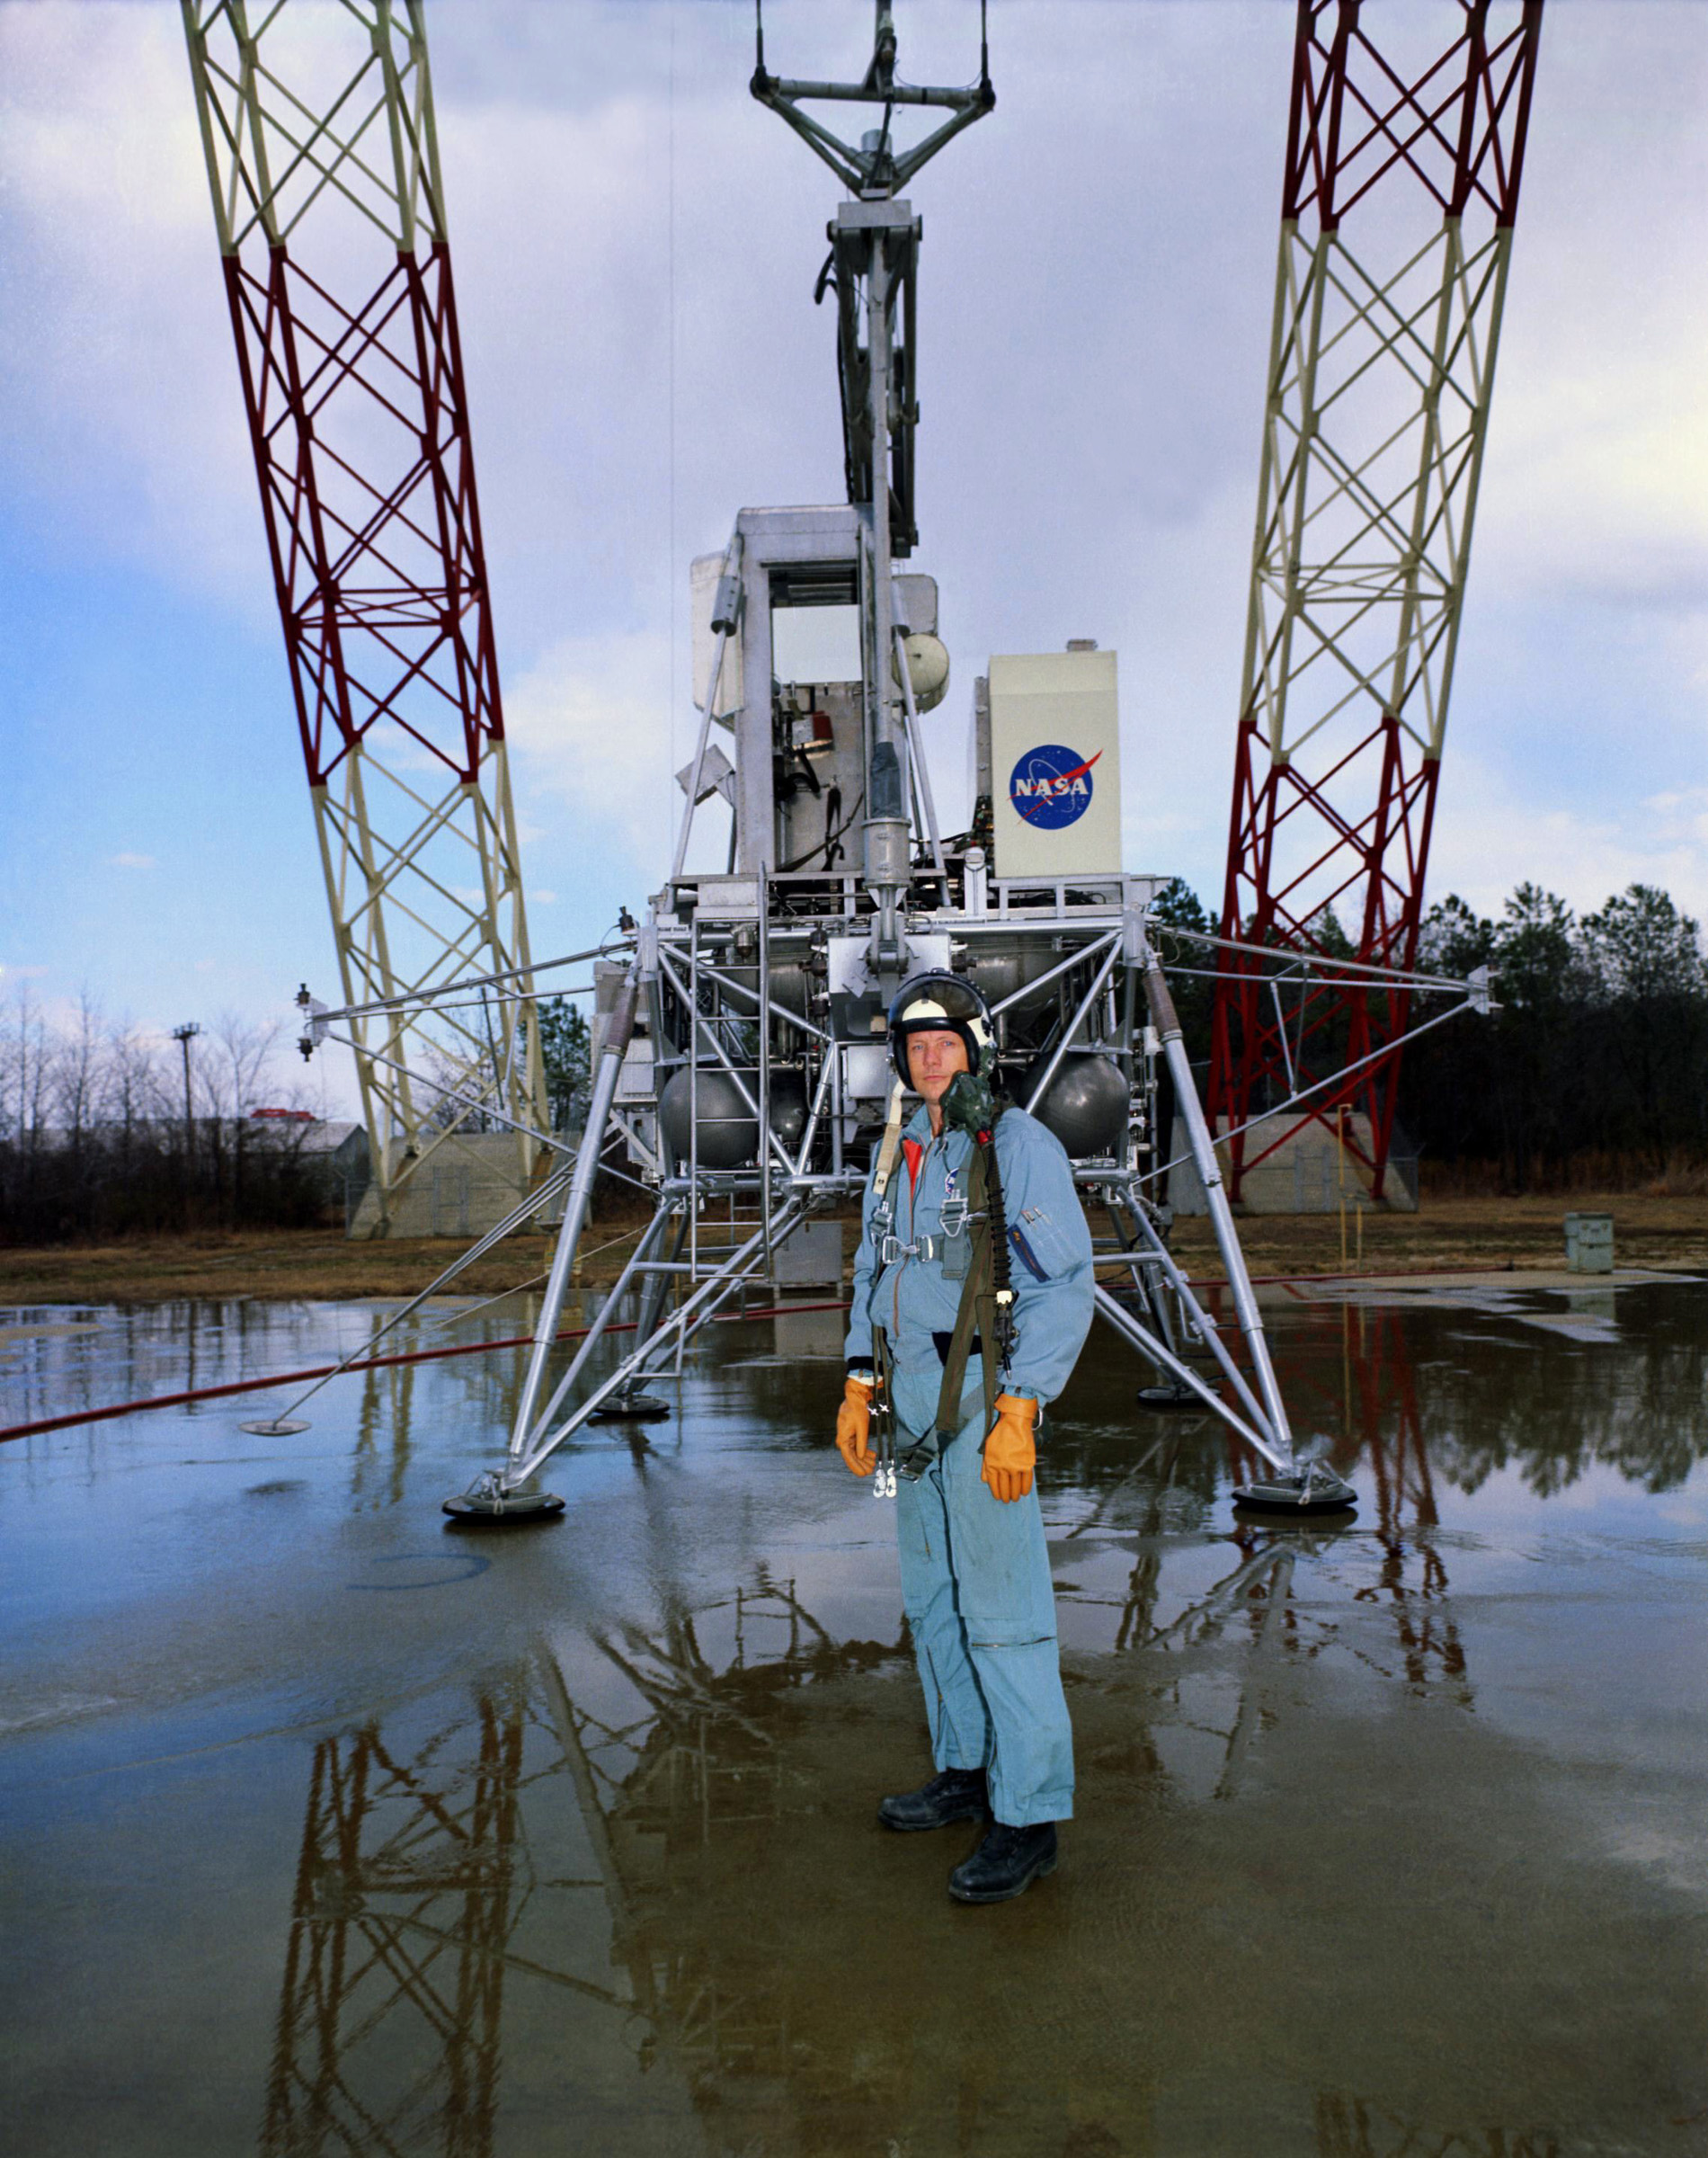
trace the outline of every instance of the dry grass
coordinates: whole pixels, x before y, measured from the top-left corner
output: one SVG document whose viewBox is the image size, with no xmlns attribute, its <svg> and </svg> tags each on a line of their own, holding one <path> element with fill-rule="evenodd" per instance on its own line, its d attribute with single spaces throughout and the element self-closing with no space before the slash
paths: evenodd
<svg viewBox="0 0 1708 2158">
<path fill-rule="evenodd" d="M 1563 1218 L 1567 1211 L 1606 1212 L 1614 1217 L 1615 1257 L 1619 1265 L 1692 1270 L 1708 1267 L 1708 1196 L 1576 1190 L 1569 1195 L 1428 1198 L 1418 1214 L 1370 1213 L 1364 1221 L 1362 1266 L 1358 1262 L 1356 1221 L 1347 1223 L 1347 1270 L 1374 1273 L 1425 1270 L 1556 1269 L 1565 1263 Z M 1249 1217 L 1241 1224 L 1242 1245 L 1253 1274 L 1335 1272 L 1342 1269 L 1340 1225 L 1335 1215 Z M 1173 1244 L 1196 1273 L 1219 1274 L 1208 1221 L 1196 1218 L 1178 1223 Z"/>
</svg>

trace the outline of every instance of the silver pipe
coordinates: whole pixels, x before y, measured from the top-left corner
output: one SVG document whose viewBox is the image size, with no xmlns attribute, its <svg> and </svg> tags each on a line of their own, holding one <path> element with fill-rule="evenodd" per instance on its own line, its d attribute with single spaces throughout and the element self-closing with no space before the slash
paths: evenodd
<svg viewBox="0 0 1708 2158">
<path fill-rule="evenodd" d="M 438 988 L 419 990 L 369 1003 L 335 1007 L 311 1012 L 312 1024 L 324 1024 L 334 1021 L 378 1014 L 414 1005 L 436 1003 L 439 998 L 463 991 L 527 977 L 558 968 L 607 957 L 611 950 L 623 949 L 622 945 L 602 945 L 590 950 L 479 976 L 460 977 Z"/>
<path fill-rule="evenodd" d="M 1159 1260 L 1182 1302 L 1193 1318 L 1197 1330 L 1238 1394 L 1250 1416 L 1265 1431 L 1270 1430 L 1268 1418 L 1220 1338 L 1220 1332 L 1198 1302 L 1183 1273 L 1141 1207 L 1127 1193 L 1126 1206 L 1150 1243 L 1155 1258 Z"/>
<path fill-rule="evenodd" d="M 1113 946 L 1081 1000 L 1049 1060 L 1038 1082 L 1028 1091 L 1027 1103 L 1041 1102 L 1066 1053 L 1109 975 L 1119 955 L 1117 947 Z"/>
<path fill-rule="evenodd" d="M 325 1029 L 319 1039 L 346 1046 L 367 1059 L 395 1070 L 415 1084 L 422 1085 L 467 1112 L 482 1114 L 556 1154 L 568 1156 L 572 1151 L 558 1137 L 512 1118 L 494 1107 L 485 1095 L 464 1094 L 372 1048 L 363 1048 L 358 1041 Z M 440 1137 L 450 1137 L 450 1127 Z"/>
<path fill-rule="evenodd" d="M 548 1423 L 570 1391 L 596 1345 L 603 1336 L 635 1272 L 641 1271 L 644 1254 L 653 1247 L 658 1233 L 671 1210 L 668 1206 L 660 1206 L 577 1348 L 568 1369 L 562 1376 L 537 1422 L 541 1427 Z"/>
<path fill-rule="evenodd" d="M 1333 970 L 1357 978 L 1339 985 L 1372 987 L 1399 986 L 1441 991 L 1467 990 L 1475 985 L 1464 978 L 1423 974 L 1324 955 L 1300 953 L 1286 947 L 1263 946 L 1167 923 L 1157 924 L 1168 936 L 1218 949 L 1284 962 L 1301 970 L 1298 977 L 1320 985 L 1332 985 L 1339 978 Z"/>
<path fill-rule="evenodd" d="M 680 1348 L 712 1317 L 718 1307 L 752 1271 L 754 1259 L 763 1253 L 765 1239 L 763 1230 L 756 1231 L 723 1267 L 688 1298 L 647 1342 L 639 1346 L 575 1409 L 561 1427 L 538 1444 L 520 1469 L 506 1475 L 506 1485 L 526 1481 L 609 1396 L 643 1368 L 644 1361 L 661 1342 L 674 1333 Z M 799 1208 L 788 1208 L 771 1234 L 772 1247 L 781 1244 L 805 1217 Z"/>
<path fill-rule="evenodd" d="M 717 700 L 725 651 L 732 629 L 727 620 L 718 631 L 707 692 L 698 738 L 694 763 L 672 869 L 672 882 L 681 876 L 696 810 L 701 773 Z M 724 575 L 730 575 L 732 559 L 736 557 L 740 533 L 734 535 L 724 557 Z"/>
<path fill-rule="evenodd" d="M 541 1212 L 570 1180 L 573 1168 L 565 1163 L 499 1221 L 497 1225 L 460 1254 L 423 1289 L 385 1321 L 333 1369 L 279 1411 L 275 1422 L 295 1415 L 311 1397 L 360 1359 L 367 1357 L 397 1324 L 529 1217 Z"/>
<path fill-rule="evenodd" d="M 825 1042 L 833 1040 L 833 1035 L 768 996 L 762 1000 L 758 992 L 701 959 L 700 971 L 726 990 L 747 998 L 758 1008 L 762 1002 L 770 1013 L 792 1026 Z"/>
<path fill-rule="evenodd" d="M 1286 1068 L 1289 1093 L 1295 1090 L 1297 1083 L 1291 1048 L 1287 1039 L 1286 1023 L 1279 993 L 1279 978 L 1272 978 L 1268 985 L 1277 1018 L 1278 1037 Z M 1301 1003 L 1301 1023 L 1303 1019 L 1303 999 Z"/>
<path fill-rule="evenodd" d="M 556 1338 L 562 1306 L 589 1204 L 620 1067 L 631 1036 L 639 994 L 639 959 L 630 966 L 610 1016 L 573 1177 L 510 1443 L 509 1457 L 512 1471 L 529 1438 Z M 512 1474 L 505 1477 L 507 1486 L 519 1479 Z"/>
<path fill-rule="evenodd" d="M 826 1094 L 830 1088 L 832 1071 L 836 1059 L 836 1050 L 833 1043 L 824 1057 L 794 1173 L 796 1182 L 805 1177 L 820 1120 Z"/>
<path fill-rule="evenodd" d="M 1178 1112 L 1184 1117 L 1218 1246 L 1271 1431 L 1286 1458 L 1275 1464 L 1289 1474 L 1294 1473 L 1294 1445 L 1286 1412 L 1274 1372 L 1262 1323 L 1183 1039 L 1182 1031 L 1161 968 L 1140 929 L 1136 958 L 1143 968 L 1148 1008 L 1161 1040 L 1174 1082 Z"/>
<path fill-rule="evenodd" d="M 1290 1473 L 1292 1464 L 1277 1451 L 1271 1441 L 1237 1416 L 1210 1387 L 1099 1285 L 1093 1289 L 1097 1306 L 1109 1324 L 1161 1369 L 1168 1370 L 1189 1388 L 1239 1436 L 1278 1470 Z"/>
<path fill-rule="evenodd" d="M 1222 1144 L 1225 1146 L 1268 1121 L 1273 1120 L 1330 1086 L 1336 1085 L 1372 1063 L 1395 1056 L 1401 1048 L 1436 1027 L 1458 1017 L 1471 1006 L 1468 1000 L 1409 1030 L 1407 1033 L 1315 1083 L 1223 1135 Z M 1189 1152 L 1143 1174 L 1136 1182 L 1151 1183 L 1194 1156 Z"/>
<path fill-rule="evenodd" d="M 870 514 L 872 612 L 870 654 L 874 678 L 870 689 L 867 754 L 867 813 L 863 830 L 865 878 L 876 900 L 876 950 L 881 963 L 888 963 L 899 950 L 901 939 L 897 918 L 906 879 L 907 827 L 904 785 L 899 817 L 879 817 L 872 814 L 871 762 L 880 747 L 896 748 L 889 687 L 892 645 L 892 558 L 889 489 L 889 406 L 891 392 L 890 288 L 887 235 L 880 228 L 871 232 L 867 286 L 867 321 L 872 464 Z M 904 730 L 899 754 L 907 754 Z"/>
<path fill-rule="evenodd" d="M 761 1008 L 758 1014 L 758 1097 L 756 1108 L 760 1135 L 761 1201 L 761 1224 L 765 1233 L 767 1275 L 774 1274 L 774 1259 L 770 1237 L 772 1151 L 768 1141 L 770 1134 L 770 1020 L 768 1009 Z M 762 865 L 759 878 L 758 979 L 769 987 L 770 979 L 768 929 L 769 891 Z M 777 1147 L 786 1171 L 792 1173 L 793 1168 L 779 1140 Z"/>
<path fill-rule="evenodd" d="M 1086 944 L 991 1006 L 992 1017 L 997 1016 L 1024 997 L 1031 994 L 1061 974 L 1079 964 L 1107 944 L 1118 942 L 1123 933 L 1120 927 L 1092 939 Z M 1004 923 L 994 925 L 1007 931 L 1011 925 Z"/>
<path fill-rule="evenodd" d="M 669 1276 L 662 1272 L 649 1272 L 637 1314 L 636 1340 L 651 1341 L 656 1329 L 659 1314 L 673 1286 Z M 670 1246 L 669 1261 L 651 1262 L 679 1271 L 684 1264 L 681 1256 L 688 1234 L 688 1213 L 679 1206 L 676 1209 L 677 1222 L 675 1236 Z M 645 1379 L 649 1375 L 644 1370 L 636 1374 L 626 1392 Z"/>
<path fill-rule="evenodd" d="M 919 728 L 919 718 L 906 656 L 904 633 L 897 627 L 893 629 L 894 654 L 903 691 L 904 722 L 908 743 L 910 771 L 915 776 L 935 869 L 940 878 L 947 875 L 929 772 Z"/>
<path fill-rule="evenodd" d="M 704 1035 L 707 1042 L 742 1097 L 743 1104 L 752 1111 L 768 1145 L 764 1158 L 769 1159 L 769 1150 L 774 1148 L 784 1170 L 792 1175 L 795 1169 L 779 1140 L 761 1116 L 760 1108 L 723 1048 L 709 1022 L 695 1011 L 694 1024 Z M 698 1067 L 698 1049 L 690 1053 L 690 1110 L 697 1121 L 696 1082 L 693 1076 Z M 661 968 L 668 974 L 685 998 L 688 994 L 662 949 L 658 957 Z M 761 1168 L 761 1189 L 768 1182 Z"/>
</svg>

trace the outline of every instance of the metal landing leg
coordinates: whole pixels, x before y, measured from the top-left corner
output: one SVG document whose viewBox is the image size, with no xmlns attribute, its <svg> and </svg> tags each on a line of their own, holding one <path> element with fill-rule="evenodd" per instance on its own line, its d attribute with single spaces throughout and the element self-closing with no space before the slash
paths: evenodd
<svg viewBox="0 0 1708 2158">
<path fill-rule="evenodd" d="M 609 1120 L 619 1071 L 632 1033 L 639 992 L 639 963 L 631 968 L 611 1012 L 535 1335 L 516 1419 L 509 1461 L 503 1471 L 484 1471 L 465 1492 L 443 1502 L 443 1511 L 458 1520 L 508 1525 L 562 1513 L 565 1501 L 540 1488 L 531 1469 L 519 1472 L 520 1441 L 530 1431 L 545 1381 Z M 645 1236 L 636 1256 L 648 1247 Z"/>
<path fill-rule="evenodd" d="M 609 1399 L 592 1412 L 588 1421 L 600 1423 L 625 1422 L 647 1422 L 667 1420 L 673 1407 L 668 1398 L 645 1391 L 648 1372 L 636 1371 Z M 654 1335 L 673 1275 L 659 1272 L 648 1273 L 636 1321 L 636 1338 L 645 1343 Z M 686 1207 L 681 1212 L 668 1256 L 672 1264 L 680 1261 L 687 1237 L 689 1217 Z"/>
<path fill-rule="evenodd" d="M 1318 1458 L 1304 1456 L 1295 1449 L 1235 1225 L 1171 996 L 1161 967 L 1141 928 L 1136 930 L 1133 957 L 1143 968 L 1147 1003 L 1174 1080 L 1178 1111 L 1187 1122 L 1194 1159 L 1257 1384 L 1258 1400 L 1245 1399 L 1264 1430 L 1255 1447 L 1275 1473 L 1234 1488 L 1235 1504 L 1259 1511 L 1309 1512 L 1345 1511 L 1356 1505 L 1356 1490 Z M 1191 1378 L 1180 1366 L 1179 1377 Z"/>
</svg>

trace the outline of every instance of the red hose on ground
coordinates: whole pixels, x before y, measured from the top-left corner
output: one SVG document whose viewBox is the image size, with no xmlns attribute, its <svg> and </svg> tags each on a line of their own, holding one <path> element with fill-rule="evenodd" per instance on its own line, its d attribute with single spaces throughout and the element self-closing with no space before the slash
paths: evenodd
<svg viewBox="0 0 1708 2158">
<path fill-rule="evenodd" d="M 139 1400 L 0 1429 L 0 1442 L 153 1409 L 307 1382 L 333 1376 L 341 1367 L 332 1365 Z M 342 1367 L 343 1371 L 361 1371 L 531 1344 L 532 1336 L 518 1336 L 364 1360 Z M 847 1309 L 847 1300 L 756 1308 L 744 1313 L 718 1315 L 716 1323 L 744 1322 L 790 1314 Z M 1283 1285 L 1301 1281 L 1357 1280 L 1366 1277 L 1336 1272 L 1314 1275 L 1279 1275 L 1251 1278 L 1254 1285 Z M 1392 1271 L 1382 1279 L 1495 1270 L 1425 1268 Z M 562 1331 L 556 1338 L 563 1342 L 583 1337 L 588 1328 L 578 1328 Z M 634 1331 L 634 1322 L 612 1324 L 605 1330 L 609 1334 Z M 1225 1287 L 1223 1281 L 1190 1280 L 1194 1289 Z"/>
<path fill-rule="evenodd" d="M 273 1375 L 124 1403 L 0 1429 L 0 1442 L 149 1410 L 308 1382 L 333 1376 L 530 1345 L 532 1335 L 485 1341 L 379 1357 Z M 718 1315 L 714 1323 L 752 1321 L 789 1314 L 846 1309 L 845 1301 L 756 1308 L 744 1313 Z M 590 1329 L 582 1327 L 559 1332 L 557 1341 L 582 1339 Z M 635 1331 L 635 1322 L 615 1323 L 604 1330 L 610 1334 Z"/>
</svg>

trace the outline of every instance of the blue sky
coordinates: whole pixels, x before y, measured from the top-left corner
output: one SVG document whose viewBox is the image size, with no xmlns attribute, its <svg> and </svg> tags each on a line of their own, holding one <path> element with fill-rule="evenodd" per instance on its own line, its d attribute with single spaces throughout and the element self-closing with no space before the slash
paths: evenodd
<svg viewBox="0 0 1708 2158">
<path fill-rule="evenodd" d="M 176 7 L 162 0 L 0 0 L 0 690 L 9 782 L 0 801 L 0 966 L 54 1007 L 86 990 L 147 1025 L 285 1011 L 300 978 L 329 994 L 334 973 Z M 675 769 L 689 754 L 686 570 L 744 504 L 837 499 L 841 468 L 829 319 L 810 302 L 836 183 L 748 93 L 752 12 L 735 0 L 433 0 L 435 92 L 536 952 L 574 948 L 657 886 L 666 865 Z M 1121 653 L 1127 865 L 1181 873 L 1213 899 L 1221 881 L 1274 263 L 1293 10 L 1281 0 L 997 0 L 991 12 L 999 108 L 913 186 L 923 216 L 920 564 L 939 576 L 955 684 L 936 718 L 939 798 L 960 798 L 969 685 L 987 655 L 1093 636 Z M 1430 879 L 1488 909 L 1526 876 L 1587 908 L 1636 877 L 1708 910 L 1708 13 L 1665 0 L 1553 0 L 1548 13 Z M 863 0 L 777 0 L 766 10 L 771 65 L 825 74 L 858 67 L 871 19 Z M 976 66 L 972 0 L 901 0 L 902 62 L 913 78 L 963 80 Z M 1383 0 L 1403 32 L 1448 19 L 1446 0 Z"/>
</svg>

